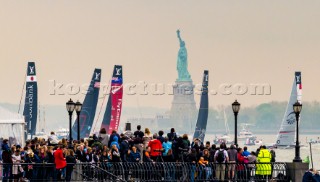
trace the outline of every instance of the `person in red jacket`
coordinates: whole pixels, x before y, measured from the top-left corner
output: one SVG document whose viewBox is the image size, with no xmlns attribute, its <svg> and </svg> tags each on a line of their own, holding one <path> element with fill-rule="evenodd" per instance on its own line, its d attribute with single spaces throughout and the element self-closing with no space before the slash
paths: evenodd
<svg viewBox="0 0 320 182">
<path fill-rule="evenodd" d="M 242 148 L 238 148 L 237 151 L 238 152 L 237 155 L 237 164 L 238 162 L 237 167 L 238 175 L 238 179 L 243 180 L 244 180 L 244 164 L 245 166 L 244 161 L 245 157 L 242 155 L 243 151 L 243 149 Z"/>
<path fill-rule="evenodd" d="M 151 150 L 150 152 L 150 156 L 153 161 L 156 161 L 157 160 L 157 156 L 158 158 L 161 154 L 162 149 L 162 145 L 160 141 L 160 140 L 157 139 L 157 134 L 154 134 L 153 136 L 153 140 L 149 141 L 148 146 L 148 148 L 149 146 Z"/>
<path fill-rule="evenodd" d="M 56 151 L 54 153 L 54 157 L 56 169 L 58 172 L 59 173 L 57 174 L 61 174 L 62 178 L 65 178 L 66 170 L 66 159 L 63 152 L 64 146 L 62 145 L 58 145 L 58 147 Z M 58 175 L 58 179 L 59 179 L 59 176 L 61 175 Z"/>
</svg>

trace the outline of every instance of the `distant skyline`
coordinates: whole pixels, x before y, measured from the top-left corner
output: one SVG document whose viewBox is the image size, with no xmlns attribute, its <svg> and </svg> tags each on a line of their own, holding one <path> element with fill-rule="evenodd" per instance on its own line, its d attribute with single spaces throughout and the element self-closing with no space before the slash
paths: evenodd
<svg viewBox="0 0 320 182">
<path fill-rule="evenodd" d="M 40 105 L 60 105 L 64 107 L 66 101 L 70 98 L 83 101 L 84 95 L 51 95 L 54 79 L 57 83 L 83 85 L 89 83 L 94 68 L 102 68 L 102 84 L 109 84 L 114 64 L 123 65 L 124 83 L 136 84 L 142 81 L 153 83 L 173 84 L 177 78 L 176 64 L 179 47 L 176 30 L 180 29 L 182 38 L 185 42 L 188 53 L 189 72 L 195 84 L 201 84 L 203 70 L 209 70 L 209 88 L 217 89 L 224 84 L 270 84 L 271 93 L 264 95 L 228 95 L 218 94 L 209 96 L 209 106 L 230 105 L 236 99 L 245 107 L 273 101 L 288 101 L 295 71 L 301 71 L 303 90 L 302 101 L 320 101 L 320 86 L 319 82 L 320 54 L 320 1 L 300 1 L 294 0 L 272 1 L 215 1 L 211 0 L 195 1 L 188 0 L 160 1 L 139 0 L 135 1 L 86 1 L 82 0 L 54 1 L 30 0 L 32 1 L 0 1 L 0 51 L 1 103 L 19 104 L 28 61 L 36 61 Z M 153 107 L 170 108 L 173 96 L 167 94 L 161 95 L 132 95 L 124 94 L 123 107 Z M 198 107 L 200 96 L 195 95 Z M 100 108 L 103 99 L 100 99 L 98 104 Z"/>
</svg>

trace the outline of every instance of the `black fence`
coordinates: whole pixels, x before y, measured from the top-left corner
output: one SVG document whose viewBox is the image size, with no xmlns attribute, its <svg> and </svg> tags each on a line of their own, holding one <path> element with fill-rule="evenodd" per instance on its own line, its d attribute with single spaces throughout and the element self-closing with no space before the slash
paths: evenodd
<svg viewBox="0 0 320 182">
<path fill-rule="evenodd" d="M 9 178 L 21 179 L 24 181 L 184 181 L 228 181 L 226 180 L 237 181 L 288 181 L 287 173 L 287 167 L 285 163 L 236 164 L 237 163 L 223 164 L 210 163 L 207 165 L 202 165 L 194 163 L 168 162 L 146 163 L 79 163 L 73 165 L 69 165 L 64 169 L 57 170 L 54 164 L 16 164 L 0 164 L 1 171 L 0 179 L 4 181 Z"/>
</svg>

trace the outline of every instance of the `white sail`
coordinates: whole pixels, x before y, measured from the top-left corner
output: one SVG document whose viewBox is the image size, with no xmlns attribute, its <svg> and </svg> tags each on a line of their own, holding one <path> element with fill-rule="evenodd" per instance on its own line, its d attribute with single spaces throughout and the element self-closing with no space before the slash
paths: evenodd
<svg viewBox="0 0 320 182">
<path fill-rule="evenodd" d="M 289 101 L 282 122 L 278 136 L 276 141 L 276 145 L 279 146 L 290 146 L 294 145 L 295 140 L 296 128 L 296 119 L 295 114 L 293 110 L 293 105 L 297 100 L 300 104 L 301 103 L 302 89 L 301 76 L 301 72 L 295 72 L 295 76 Z"/>
</svg>

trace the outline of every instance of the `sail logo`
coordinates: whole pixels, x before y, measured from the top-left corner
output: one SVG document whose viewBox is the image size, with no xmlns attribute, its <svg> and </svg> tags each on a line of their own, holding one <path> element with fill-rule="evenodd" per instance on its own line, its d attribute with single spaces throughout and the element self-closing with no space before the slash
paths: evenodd
<svg viewBox="0 0 320 182">
<path fill-rule="evenodd" d="M 102 73 L 95 73 L 95 80 L 99 80 L 100 74 Z"/>
<path fill-rule="evenodd" d="M 287 116 L 287 120 L 286 120 L 289 125 L 293 124 L 295 121 L 295 119 L 294 112 L 292 112 Z"/>
<path fill-rule="evenodd" d="M 29 74 L 35 74 L 34 71 L 34 66 L 29 66 L 30 71 Z"/>
<path fill-rule="evenodd" d="M 123 87 L 121 86 L 112 86 L 112 92 L 111 90 L 112 94 L 118 93 L 117 92 Z"/>
<path fill-rule="evenodd" d="M 116 70 L 116 75 L 121 75 L 121 69 L 123 68 L 115 68 Z"/>
<path fill-rule="evenodd" d="M 208 75 L 205 75 L 205 80 L 207 83 L 208 79 Z"/>
<path fill-rule="evenodd" d="M 301 80 L 301 75 L 297 75 L 296 78 L 296 82 L 299 83 L 301 82 L 300 78 Z"/>
</svg>

